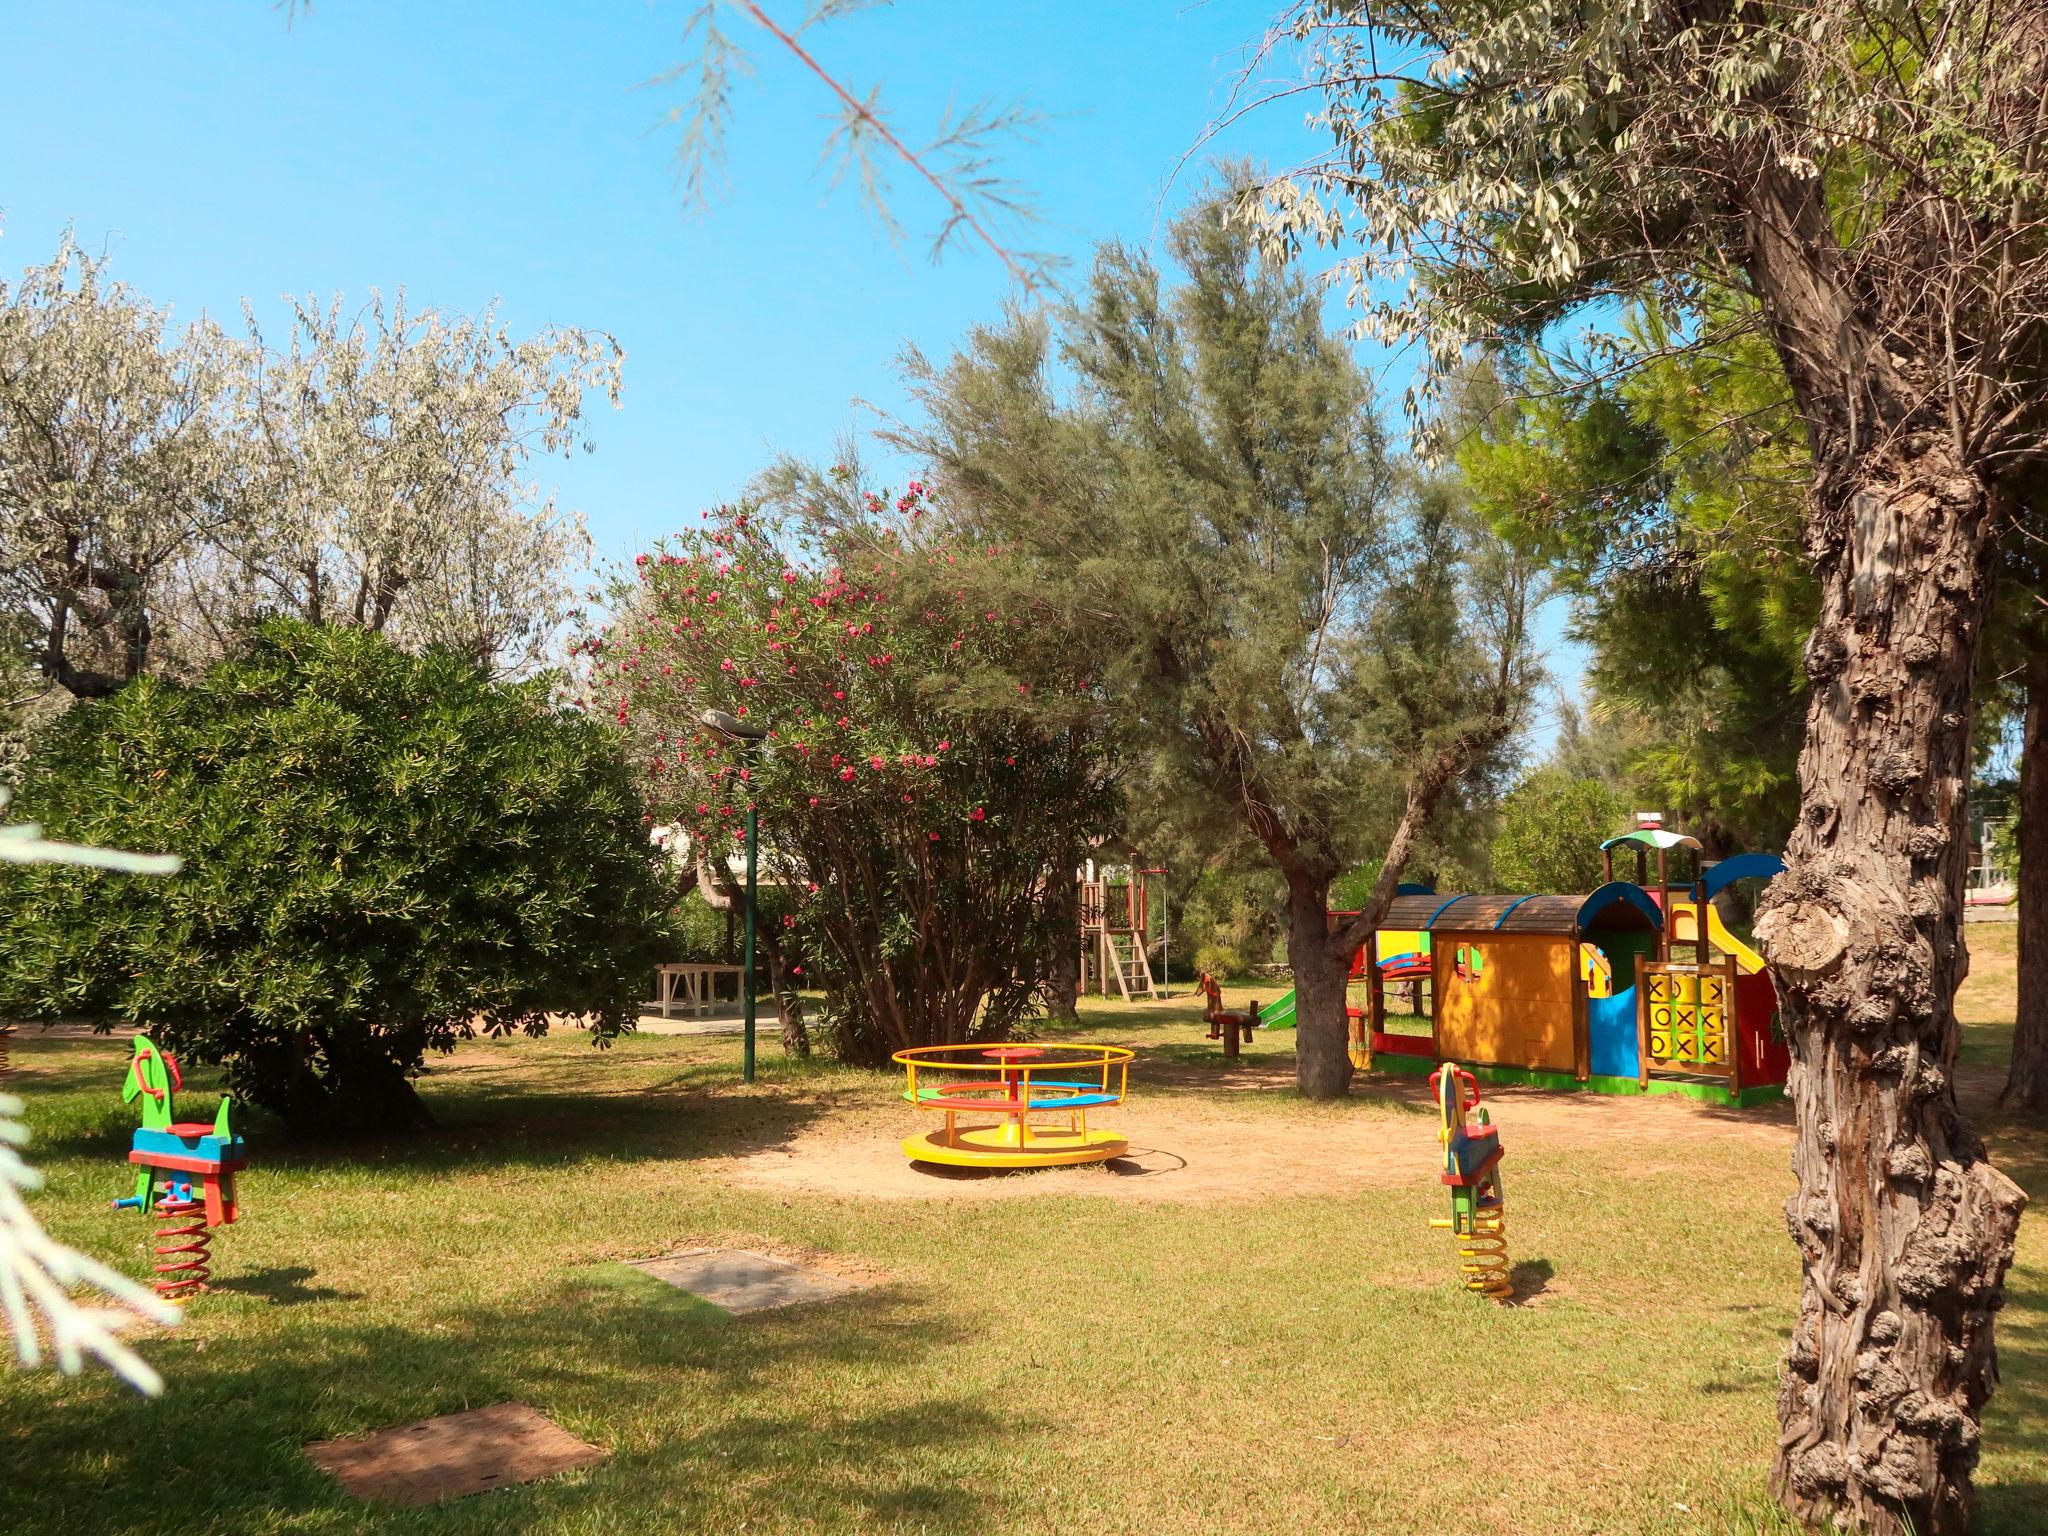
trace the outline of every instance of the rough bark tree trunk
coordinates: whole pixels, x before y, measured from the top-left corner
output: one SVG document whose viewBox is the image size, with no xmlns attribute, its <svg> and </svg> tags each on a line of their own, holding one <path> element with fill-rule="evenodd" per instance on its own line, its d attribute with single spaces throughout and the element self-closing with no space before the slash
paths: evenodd
<svg viewBox="0 0 2048 1536">
<path fill-rule="evenodd" d="M 1794 1058 L 1787 1086 L 1799 1124 L 1787 1225 L 1804 1261 L 1799 1315 L 1781 1379 L 1775 1489 L 1792 1513 L 1817 1526 L 1837 1521 L 1884 1533 L 1959 1536 L 1968 1525 L 1981 1410 L 1996 1380 L 1992 1330 L 2024 1194 L 1992 1165 L 1956 1106 L 1954 989 L 1967 969 L 1961 931 L 1972 686 L 1988 597 L 1994 506 L 1945 436 L 1899 434 L 1817 485 L 1806 535 L 1823 602 L 1805 660 L 1813 685 L 1799 770 L 1803 812 L 1788 844 L 1786 872 L 1767 889 L 1756 930 L 1775 973 Z"/>
<path fill-rule="evenodd" d="M 1348 952 L 1337 949 L 1329 935 L 1327 915 L 1329 880 L 1296 873 L 1290 876 L 1288 891 L 1288 954 L 1296 990 L 1297 1087 L 1304 1096 L 1317 1099 L 1338 1098 L 1347 1094 L 1353 1074 L 1348 1048 L 1347 990 Z"/>
<path fill-rule="evenodd" d="M 2009 1106 L 2034 1114 L 2048 1113 L 2048 635 L 2040 635 L 2028 653 L 2025 672 L 2027 695 L 2021 747 L 2017 889 L 2018 929 L 2018 995 L 2010 1072 L 2002 1097 Z"/>
</svg>

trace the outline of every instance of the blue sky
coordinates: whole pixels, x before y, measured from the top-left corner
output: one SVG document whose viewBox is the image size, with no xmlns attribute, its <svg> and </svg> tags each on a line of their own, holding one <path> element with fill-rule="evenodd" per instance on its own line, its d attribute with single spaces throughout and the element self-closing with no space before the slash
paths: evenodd
<svg viewBox="0 0 2048 1536">
<path fill-rule="evenodd" d="M 941 354 L 967 326 L 995 314 L 1011 283 L 995 258 L 962 246 L 931 266 L 922 238 L 938 221 L 932 200 L 898 178 L 905 244 L 893 248 L 855 196 L 818 167 L 831 109 L 820 85 L 734 17 L 760 68 L 737 95 L 726 196 L 704 215 L 686 212 L 672 178 L 673 131 L 660 121 L 674 94 L 634 87 L 680 59 L 691 4 L 682 1 L 322 0 L 291 24 L 265 0 L 163 4 L 12 0 L 0 36 L 0 268 L 46 260 L 65 226 L 113 256 L 115 275 L 186 317 L 205 309 L 230 322 L 246 295 L 274 325 L 283 294 L 406 288 L 414 303 L 473 312 L 495 299 L 514 330 L 570 325 L 611 332 L 626 349 L 624 408 L 597 407 L 595 453 L 536 467 L 588 521 L 602 555 L 618 559 L 739 489 L 773 452 L 821 454 L 865 419 L 854 402 L 896 403 L 890 361 L 907 342 Z M 953 3 L 910 0 L 836 22 L 806 39 L 849 84 L 881 84 L 886 106 L 909 131 L 930 127 L 951 102 L 1023 99 L 1048 117 L 1036 142 L 1010 146 L 1002 168 L 1036 194 L 1045 217 L 1028 242 L 1081 260 L 1099 238 L 1149 242 L 1201 173 L 1169 191 L 1166 177 L 1208 122 L 1271 9 L 1262 3 Z M 1219 149 L 1286 164 L 1318 148 L 1292 105 L 1235 128 Z M 1385 382 L 1391 413 L 1405 377 Z"/>
</svg>

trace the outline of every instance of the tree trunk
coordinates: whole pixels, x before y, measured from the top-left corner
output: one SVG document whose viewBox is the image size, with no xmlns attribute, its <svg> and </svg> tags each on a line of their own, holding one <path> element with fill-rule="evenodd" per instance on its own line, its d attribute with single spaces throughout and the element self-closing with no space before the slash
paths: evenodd
<svg viewBox="0 0 2048 1536">
<path fill-rule="evenodd" d="M 787 958 L 779 940 L 771 936 L 771 931 L 765 929 L 757 936 L 768 960 L 771 991 L 777 1008 L 783 1049 L 792 1057 L 807 1058 L 811 1055 L 811 1044 L 796 977 L 791 974 Z"/>
<path fill-rule="evenodd" d="M 1775 975 L 1793 1055 L 1787 1088 L 1799 1125 L 1787 1225 L 1804 1261 L 1800 1311 L 1780 1381 L 1780 1442 L 1772 1486 L 1799 1519 L 1922 1536 L 1959 1536 L 1968 1526 L 1981 1411 L 1996 1381 L 1992 1325 L 2025 1196 L 1992 1165 L 1956 1106 L 1954 990 L 1967 969 L 1960 924 L 1966 861 L 1971 692 L 1988 597 L 1994 506 L 1945 436 L 1895 430 L 1888 442 L 1819 482 L 1806 536 L 1823 601 L 1805 661 L 1813 686 L 1800 765 L 1801 817 L 1788 843 L 1786 872 L 1767 889 L 1756 928 Z"/>
<path fill-rule="evenodd" d="M 2002 1099 L 2012 1107 L 2033 1114 L 2048 1112 L 2048 635 L 2037 635 L 2026 659 L 2026 705 L 2022 738 L 2019 795 L 2017 895 L 2018 935 L 2018 993 L 2011 1066 Z"/>
<path fill-rule="evenodd" d="M 1333 946 L 1327 923 L 1328 880 L 1293 874 L 1288 887 L 1288 954 L 1296 989 L 1297 1086 L 1310 1099 L 1335 1099 L 1347 1095 L 1353 1073 L 1348 1047 L 1347 990 L 1348 954 Z"/>
<path fill-rule="evenodd" d="M 1080 989 L 1080 924 L 1078 883 L 1070 877 L 1071 873 L 1055 866 L 1047 877 L 1054 883 L 1048 905 L 1056 915 L 1055 926 L 1056 935 L 1043 962 L 1041 992 L 1048 1018 L 1069 1021 L 1078 1020 L 1077 1002 Z"/>
</svg>

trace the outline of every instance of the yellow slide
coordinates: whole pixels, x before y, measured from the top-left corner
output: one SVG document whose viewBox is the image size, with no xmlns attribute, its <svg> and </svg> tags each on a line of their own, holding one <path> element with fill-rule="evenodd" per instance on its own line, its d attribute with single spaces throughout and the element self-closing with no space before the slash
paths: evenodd
<svg viewBox="0 0 2048 1536">
<path fill-rule="evenodd" d="M 1711 947 L 1735 959 L 1740 973 L 1753 974 L 1766 968 L 1763 957 L 1734 936 L 1723 923 L 1718 911 L 1709 903 L 1707 909 L 1707 938 Z M 1697 940 L 1697 919 L 1694 902 L 1675 900 L 1671 902 L 1671 939 L 1674 946 L 1695 944 Z"/>
</svg>

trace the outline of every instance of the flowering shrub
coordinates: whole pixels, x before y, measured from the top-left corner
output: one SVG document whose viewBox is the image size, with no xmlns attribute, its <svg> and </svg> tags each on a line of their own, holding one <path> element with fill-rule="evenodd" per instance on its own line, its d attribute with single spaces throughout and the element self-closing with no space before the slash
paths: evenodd
<svg viewBox="0 0 2048 1536">
<path fill-rule="evenodd" d="M 1075 679 L 1049 674 L 1024 620 L 969 604 L 944 573 L 963 559 L 1001 557 L 949 546 L 918 482 L 893 501 L 852 491 L 841 474 L 844 517 L 787 524 L 742 507 L 707 514 L 707 526 L 641 556 L 616 598 L 612 625 L 581 639 L 587 706 L 627 733 L 636 751 L 652 820 L 682 825 L 698 848 L 720 859 L 743 850 L 746 807 L 759 807 L 762 873 L 795 899 L 783 925 L 803 941 L 811 972 L 798 980 L 823 989 L 834 1046 L 843 1059 L 873 1065 L 903 1047 L 1003 1037 L 1027 1009 L 1048 946 L 1077 942 L 1059 923 L 1057 898 L 1087 842 L 1106 825 L 1115 787 L 1078 714 L 1041 707 L 1039 693 L 1075 688 Z M 769 731 L 759 751 L 744 750 L 699 722 L 708 707 Z"/>
</svg>

